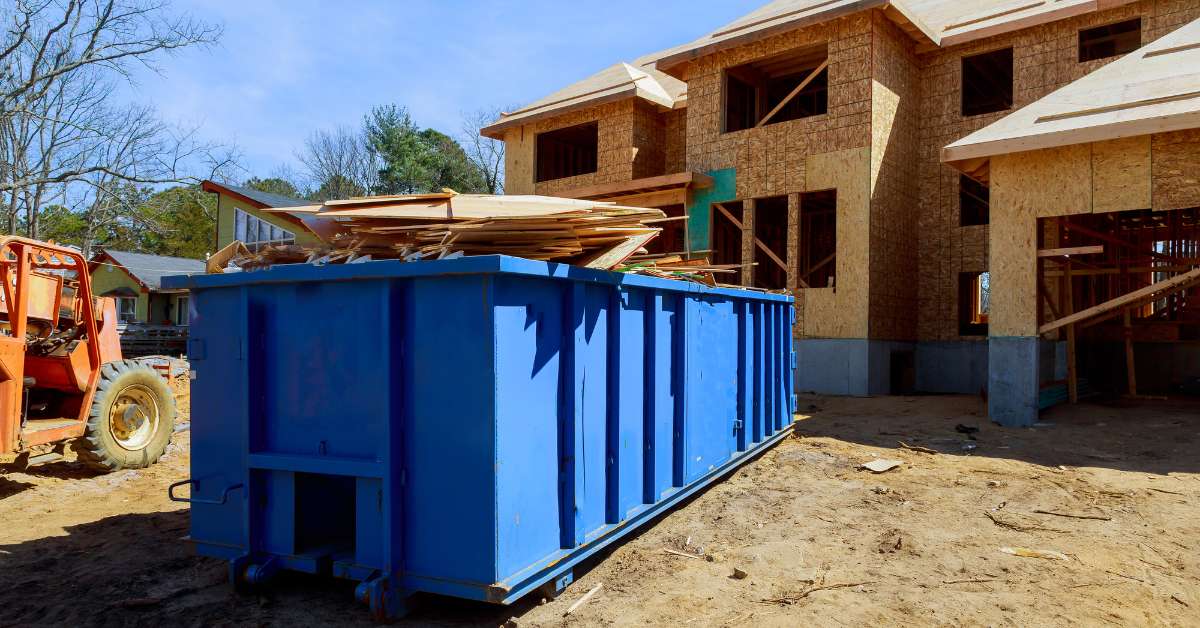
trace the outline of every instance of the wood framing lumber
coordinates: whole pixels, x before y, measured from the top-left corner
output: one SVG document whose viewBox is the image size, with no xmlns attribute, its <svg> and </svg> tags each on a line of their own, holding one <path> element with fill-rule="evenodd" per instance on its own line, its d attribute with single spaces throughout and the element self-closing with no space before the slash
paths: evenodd
<svg viewBox="0 0 1200 628">
<path fill-rule="evenodd" d="M 1154 258 L 1175 261 L 1181 261 L 1173 256 L 1151 251 L 1144 250 L 1132 243 L 1069 221 L 1065 219 L 1062 224 L 1066 230 L 1076 232 L 1105 241 L 1111 244 L 1149 255 Z"/>
<path fill-rule="evenodd" d="M 755 129 L 761 127 L 768 123 L 773 117 L 789 103 L 823 71 L 829 66 L 829 59 L 827 58 L 819 65 L 802 81 L 778 104 L 765 116 L 755 125 Z"/>
<path fill-rule="evenodd" d="M 757 248 L 761 250 L 774 262 L 787 273 L 788 268 L 786 263 L 784 262 L 759 239 L 756 236 L 753 240 Z M 714 203 L 714 206 L 729 220 L 730 220 L 739 231 L 743 230 L 743 226 L 741 222 L 735 218 L 732 214 L 719 203 Z M 808 288 L 806 284 L 801 287 Z"/>
<path fill-rule="evenodd" d="M 1120 308 L 1133 305 L 1168 293 L 1188 288 L 1195 284 L 1200 282 L 1200 267 L 1190 271 L 1140 289 L 1097 305 L 1066 316 L 1042 326 L 1039 330 L 1039 334 L 1045 334 L 1061 328 L 1112 312 Z"/>
<path fill-rule="evenodd" d="M 1038 250 L 1038 258 L 1060 257 L 1065 256 L 1099 254 L 1104 252 L 1104 245 L 1095 245 L 1093 246 L 1084 246 L 1048 249 Z"/>
</svg>

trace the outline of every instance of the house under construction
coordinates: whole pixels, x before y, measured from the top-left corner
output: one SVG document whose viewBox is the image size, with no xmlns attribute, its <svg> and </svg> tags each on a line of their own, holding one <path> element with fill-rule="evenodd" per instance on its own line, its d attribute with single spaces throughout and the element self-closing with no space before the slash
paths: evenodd
<svg viewBox="0 0 1200 628">
<path fill-rule="evenodd" d="M 656 207 L 677 218 L 653 245 L 657 251 L 743 265 L 738 284 L 787 290 L 796 296 L 797 390 L 852 395 L 927 392 L 988 393 L 990 416 L 1004 425 L 1031 425 L 1045 405 L 1098 390 L 1129 395 L 1164 394 L 1200 375 L 1200 102 L 1200 0 L 778 0 L 691 43 L 613 66 L 499 119 L 482 133 L 507 143 L 506 190 Z"/>
</svg>

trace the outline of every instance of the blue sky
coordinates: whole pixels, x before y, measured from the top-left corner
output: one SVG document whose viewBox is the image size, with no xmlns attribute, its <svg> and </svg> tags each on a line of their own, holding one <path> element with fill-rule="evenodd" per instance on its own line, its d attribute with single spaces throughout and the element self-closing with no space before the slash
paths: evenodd
<svg viewBox="0 0 1200 628">
<path fill-rule="evenodd" d="M 408 107 L 417 123 L 457 135 L 461 129 L 461 112 L 530 102 L 619 61 L 630 61 L 643 54 L 685 43 L 758 7 L 764 0 L 611 0 L 596 3 L 567 0 L 492 1 L 476 0 L 357 0 L 344 2 L 311 0 L 175 0 L 174 9 L 225 26 L 222 41 L 214 48 L 186 50 L 159 61 L 160 73 L 139 72 L 129 97 L 155 105 L 165 119 L 188 125 L 200 124 L 205 138 L 239 145 L 249 175 L 268 176 L 282 164 L 296 166 L 294 153 L 311 130 L 354 124 L 374 105 L 392 103 Z"/>
</svg>

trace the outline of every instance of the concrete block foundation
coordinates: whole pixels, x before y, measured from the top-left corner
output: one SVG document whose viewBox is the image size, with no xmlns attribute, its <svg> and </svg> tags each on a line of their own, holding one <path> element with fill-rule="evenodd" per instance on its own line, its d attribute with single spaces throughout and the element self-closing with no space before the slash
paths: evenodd
<svg viewBox="0 0 1200 628">
<path fill-rule="evenodd" d="M 992 421 L 1006 427 L 1028 427 L 1037 422 L 1039 414 L 1038 399 L 1040 384 L 1040 366 L 1044 354 L 1041 341 L 1036 337 L 993 337 L 989 339 L 988 354 L 989 372 L 988 383 L 988 411 Z"/>
</svg>

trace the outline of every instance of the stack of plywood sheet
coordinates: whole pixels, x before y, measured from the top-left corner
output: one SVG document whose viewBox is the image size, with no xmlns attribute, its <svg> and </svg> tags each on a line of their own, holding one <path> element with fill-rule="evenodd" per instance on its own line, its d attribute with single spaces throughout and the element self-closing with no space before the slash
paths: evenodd
<svg viewBox="0 0 1200 628">
<path fill-rule="evenodd" d="M 299 218 L 326 243 L 318 247 L 274 246 L 236 257 L 234 263 L 244 268 L 305 261 L 346 262 L 364 258 L 417 260 L 442 258 L 452 255 L 504 254 L 538 260 L 566 262 L 593 268 L 612 269 L 629 259 L 662 231 L 649 223 L 666 218 L 661 210 L 619 206 L 611 203 L 537 196 L 468 195 L 450 193 L 368 197 L 326 202 L 321 205 L 284 208 L 269 211 L 289 213 Z"/>
</svg>

